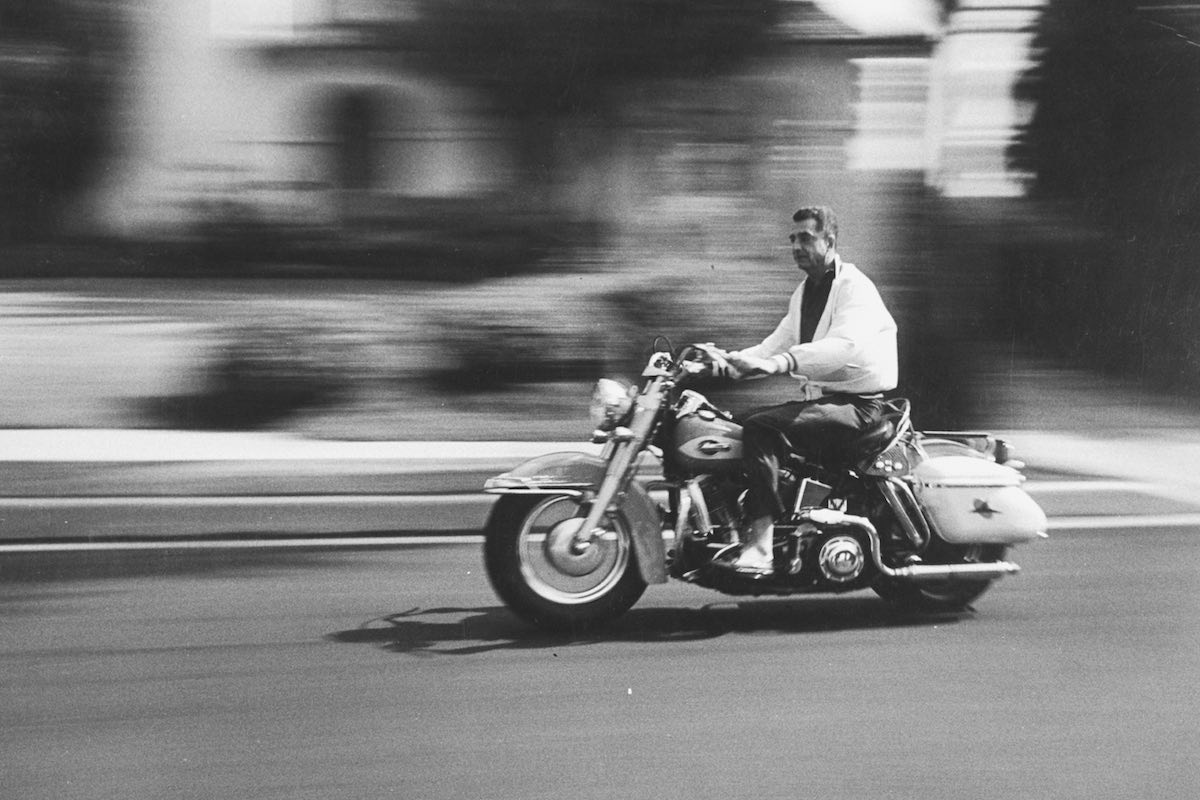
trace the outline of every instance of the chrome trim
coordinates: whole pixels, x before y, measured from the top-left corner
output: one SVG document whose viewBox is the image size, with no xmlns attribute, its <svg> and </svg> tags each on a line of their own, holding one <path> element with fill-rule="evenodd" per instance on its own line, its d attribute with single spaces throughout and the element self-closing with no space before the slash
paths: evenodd
<svg viewBox="0 0 1200 800">
<path fill-rule="evenodd" d="M 821 526 L 858 528 L 866 534 L 870 542 L 872 560 L 881 573 L 887 577 L 912 582 L 925 581 L 952 580 L 958 578 L 978 580 L 988 578 L 995 578 L 1018 573 L 1020 566 L 1011 562 L 999 562 L 935 565 L 920 564 L 896 568 L 892 568 L 883 563 L 878 532 L 869 519 L 835 510 L 822 508 L 807 510 L 799 514 L 802 520 Z"/>
<path fill-rule="evenodd" d="M 685 389 L 680 393 L 680 397 L 676 409 L 675 419 L 680 419 L 705 407 L 708 403 L 707 399 L 699 393 L 690 389 Z"/>
<path fill-rule="evenodd" d="M 686 493 L 694 509 L 697 520 L 698 527 L 703 535 L 708 536 L 712 534 L 713 530 L 711 519 L 703 493 L 702 489 L 696 479 L 690 479 L 685 483 Z"/>
<path fill-rule="evenodd" d="M 896 424 L 896 430 L 893 436 L 888 442 L 886 446 L 879 451 L 881 453 L 886 451 L 897 444 L 911 429 L 911 406 L 907 399 L 903 399 L 900 403 L 897 409 L 900 415 L 900 419 Z"/>
<path fill-rule="evenodd" d="M 827 580 L 836 583 L 847 583 L 859 578 L 865 566 L 866 556 L 857 537 L 840 533 L 831 537 L 824 542 L 817 557 L 818 568 Z M 840 555 L 850 558 L 850 568 L 844 572 L 839 571 L 838 563 Z"/>
<path fill-rule="evenodd" d="M 601 522 L 608 513 L 618 510 L 629 484 L 639 464 L 643 446 L 651 438 L 662 402 L 662 377 L 657 377 L 646 385 L 643 391 L 636 397 L 629 423 L 627 439 L 624 428 L 615 429 L 613 439 L 605 449 L 608 464 L 605 474 L 583 524 L 574 536 L 573 547 L 578 551 L 584 550 L 604 533 Z"/>
<path fill-rule="evenodd" d="M 910 541 L 918 548 L 923 547 L 931 535 L 929 526 L 908 484 L 896 478 L 888 478 L 879 484 L 885 499 Z"/>
<path fill-rule="evenodd" d="M 913 565 L 900 568 L 894 571 L 893 577 L 914 582 L 962 579 L 970 580 L 991 579 L 1020 573 L 1020 566 L 1012 562 L 999 561 L 999 562 L 970 563 L 946 565 Z"/>
<path fill-rule="evenodd" d="M 993 489 L 1009 487 L 1020 487 L 1026 479 L 1023 475 L 1018 474 L 1008 481 L 1000 482 L 993 480 L 987 480 L 976 477 L 952 478 L 942 478 L 935 481 L 920 481 L 922 487 L 927 488 L 988 488 Z"/>
<path fill-rule="evenodd" d="M 688 531 L 689 521 L 692 509 L 692 500 L 690 491 L 679 491 L 677 494 L 677 505 L 674 537 L 676 542 L 682 541 L 683 537 Z"/>
<path fill-rule="evenodd" d="M 594 601 L 605 596 L 622 578 L 634 557 L 633 532 L 626 522 L 615 518 L 611 522 L 615 529 L 601 537 L 604 545 L 595 544 L 583 550 L 574 548 L 574 523 L 580 522 L 579 517 L 569 517 L 553 524 L 546 533 L 533 534 L 534 522 L 548 509 L 561 502 L 572 503 L 570 499 L 560 496 L 544 499 L 526 515 L 518 532 L 517 541 L 518 568 L 525 585 L 537 595 L 553 603 L 563 605 L 578 605 Z"/>
<path fill-rule="evenodd" d="M 482 491 L 486 494 L 500 495 L 504 494 L 513 495 L 559 495 L 580 498 L 584 497 L 587 493 L 574 489 L 570 489 L 547 487 L 533 487 L 529 488 L 519 487 L 505 487 L 503 488 L 486 488 Z"/>
<path fill-rule="evenodd" d="M 489 493 L 537 491 L 552 489 L 566 493 L 572 492 L 579 493 L 586 489 L 593 488 L 591 483 L 576 481 L 556 481 L 556 476 L 548 475 L 541 475 L 529 477 L 515 476 L 507 473 L 489 478 L 485 481 L 483 491 Z"/>
</svg>

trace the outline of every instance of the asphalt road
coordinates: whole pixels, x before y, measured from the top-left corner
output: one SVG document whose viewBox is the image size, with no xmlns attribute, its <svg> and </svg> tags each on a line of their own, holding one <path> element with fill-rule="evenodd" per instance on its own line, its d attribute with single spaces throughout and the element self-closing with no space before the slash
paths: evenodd
<svg viewBox="0 0 1200 800">
<path fill-rule="evenodd" d="M 546 638 L 500 608 L 484 577 L 474 544 L 316 552 L 172 551 L 6 555 L 0 565 L 4 639 L 0 669 L 0 796 L 24 800 L 212 798 L 735 798 L 739 797 L 1108 798 L 1200 796 L 1200 579 L 1197 529 L 1067 531 L 1014 551 L 1025 572 L 998 584 L 971 613 L 928 618 L 895 615 L 872 594 L 743 602 L 684 585 L 655 586 L 611 631 L 585 639 Z"/>
</svg>

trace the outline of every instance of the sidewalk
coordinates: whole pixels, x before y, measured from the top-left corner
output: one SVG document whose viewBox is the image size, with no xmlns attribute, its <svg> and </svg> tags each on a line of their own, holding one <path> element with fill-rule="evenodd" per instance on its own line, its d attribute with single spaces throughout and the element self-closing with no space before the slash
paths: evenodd
<svg viewBox="0 0 1200 800">
<path fill-rule="evenodd" d="M 0 497 L 209 496 L 239 496 L 411 494 L 479 493 L 484 480 L 536 455 L 558 451 L 600 452 L 600 446 L 584 442 L 500 442 L 476 441 L 362 442 L 321 440 L 280 433 L 224 433 L 148 430 L 97 430 L 45 429 L 41 430 L 0 430 Z"/>
<path fill-rule="evenodd" d="M 0 497 L 148 494 L 295 494 L 321 492 L 360 494 L 381 492 L 442 494 L 479 491 L 483 479 L 537 455 L 559 451 L 600 452 L 600 446 L 583 441 L 330 441 L 280 433 L 245 433 L 104 429 L 0 429 Z M 1016 457 L 1027 465 L 1027 471 L 1151 482 L 1200 495 L 1200 429 L 1162 427 L 1113 430 L 1109 428 L 1088 433 L 1072 430 L 997 430 L 992 433 L 1009 441 Z"/>
</svg>

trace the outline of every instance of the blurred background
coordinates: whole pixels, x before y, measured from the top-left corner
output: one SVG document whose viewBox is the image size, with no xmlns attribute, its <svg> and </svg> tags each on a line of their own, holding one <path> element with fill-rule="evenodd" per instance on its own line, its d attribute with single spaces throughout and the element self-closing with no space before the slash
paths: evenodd
<svg viewBox="0 0 1200 800">
<path fill-rule="evenodd" d="M 785 238 L 796 206 L 822 202 L 839 211 L 841 253 L 873 277 L 900 324 L 901 392 L 914 400 L 921 427 L 1060 427 L 1192 411 L 1200 377 L 1200 274 L 1200 3 L 1108 0 L 13 0 L 0 0 L 0 358 L 6 379 L 0 426 L 271 429 L 350 439 L 583 437 L 590 384 L 600 375 L 635 376 L 656 335 L 744 348 L 773 329 L 798 278 Z M 788 395 L 786 380 L 713 389 L 714 398 L 736 409 Z"/>
</svg>

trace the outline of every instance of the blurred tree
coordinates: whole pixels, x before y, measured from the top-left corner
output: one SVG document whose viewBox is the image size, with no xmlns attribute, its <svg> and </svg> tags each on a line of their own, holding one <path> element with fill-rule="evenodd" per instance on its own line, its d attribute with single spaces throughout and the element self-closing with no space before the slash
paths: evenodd
<svg viewBox="0 0 1200 800">
<path fill-rule="evenodd" d="M 520 131 L 519 153 L 524 178 L 531 183 L 544 182 L 554 170 L 555 139 L 564 118 L 593 120 L 600 128 L 626 98 L 620 92 L 638 80 L 672 77 L 709 78 L 766 47 L 778 0 L 475 0 L 419 0 L 418 23 L 404 31 L 407 51 L 414 52 L 428 68 L 484 93 Z"/>
<path fill-rule="evenodd" d="M 0 0 L 0 242 L 43 240 L 56 231 L 63 202 L 86 183 L 111 129 L 106 118 L 114 93 L 117 74 L 115 59 L 122 46 L 119 12 L 121 0 Z"/>
<path fill-rule="evenodd" d="M 1011 154 L 1016 166 L 1035 173 L 1034 196 L 1043 201 L 1042 208 L 1066 207 L 1080 228 L 1060 225 L 1034 244 L 1015 243 L 1018 269 L 1012 307 L 1018 310 L 1018 331 L 1057 352 L 1167 388 L 1200 387 L 1200 338 L 1194 312 L 1200 295 L 1200 273 L 1193 267 L 1200 255 L 1200 104 L 1200 11 L 1194 4 L 1141 8 L 1132 0 L 1050 0 L 1034 41 L 1041 58 L 1017 88 L 1019 97 L 1037 104 L 1030 126 Z"/>
</svg>

